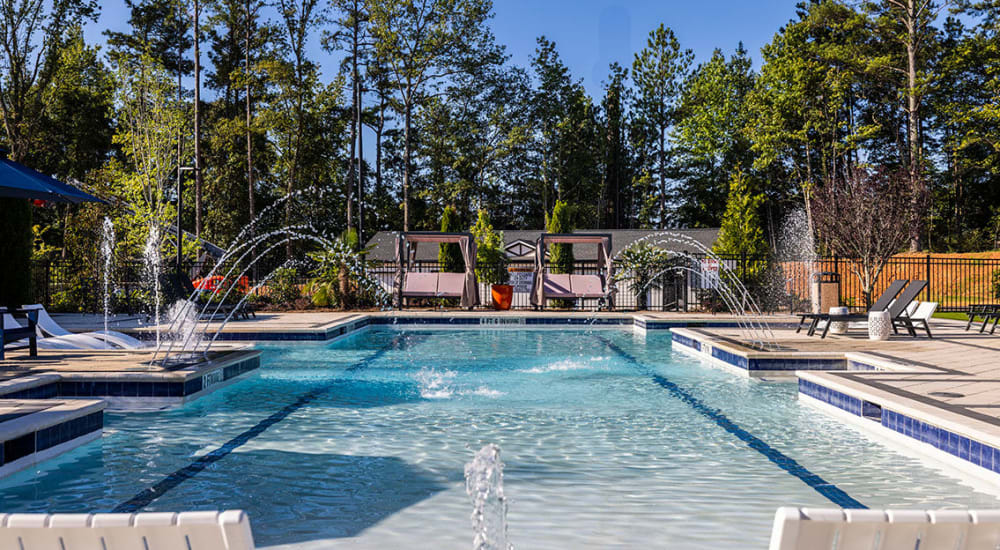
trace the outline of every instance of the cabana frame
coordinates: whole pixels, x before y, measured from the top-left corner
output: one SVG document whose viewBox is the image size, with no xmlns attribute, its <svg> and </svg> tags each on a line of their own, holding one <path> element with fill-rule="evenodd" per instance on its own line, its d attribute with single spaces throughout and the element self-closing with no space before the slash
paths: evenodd
<svg viewBox="0 0 1000 550">
<path fill-rule="evenodd" d="M 406 298 L 460 297 L 460 306 L 471 310 L 480 303 L 478 284 L 475 272 L 477 247 L 474 237 L 469 233 L 417 232 L 400 232 L 397 239 L 396 254 L 397 269 L 394 282 L 394 294 L 397 308 L 404 308 Z M 447 272 L 427 273 L 427 281 L 422 281 L 424 287 L 417 290 L 412 289 L 407 280 L 410 268 L 415 261 L 417 246 L 421 243 L 430 243 L 435 244 L 450 243 L 459 244 L 465 265 L 465 269 L 460 292 L 456 292 L 455 281 Z M 427 285 L 434 285 L 435 290 L 431 291 Z"/>
<path fill-rule="evenodd" d="M 544 309 L 547 299 L 604 299 L 608 309 L 613 309 L 615 291 L 611 286 L 614 274 L 613 259 L 611 255 L 612 245 L 612 234 L 582 233 L 559 234 L 551 233 L 543 233 L 536 242 L 534 276 L 531 293 L 531 303 L 537 309 Z M 598 248 L 597 259 L 599 273 L 595 275 L 581 275 L 577 274 L 555 275 L 547 273 L 546 256 L 547 247 L 551 244 L 596 244 Z"/>
</svg>

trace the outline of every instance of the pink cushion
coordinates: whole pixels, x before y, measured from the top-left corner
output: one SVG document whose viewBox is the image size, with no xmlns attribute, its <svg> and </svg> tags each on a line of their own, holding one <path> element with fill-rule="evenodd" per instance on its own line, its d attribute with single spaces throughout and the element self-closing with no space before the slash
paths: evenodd
<svg viewBox="0 0 1000 550">
<path fill-rule="evenodd" d="M 438 274 L 437 287 L 437 295 L 443 297 L 462 297 L 466 278 L 465 273 L 449 273 L 443 272 Z"/>
<path fill-rule="evenodd" d="M 570 276 L 570 280 L 572 292 L 578 297 L 583 298 L 599 298 L 604 296 L 602 281 L 598 275 L 579 275 L 575 274 Z"/>
<path fill-rule="evenodd" d="M 575 296 L 571 289 L 571 279 L 569 274 L 548 274 L 544 276 L 544 295 L 549 298 L 574 298 Z"/>
<path fill-rule="evenodd" d="M 410 272 L 405 274 L 403 286 L 403 295 L 415 297 L 432 297 L 436 296 L 437 290 L 437 273 Z"/>
</svg>

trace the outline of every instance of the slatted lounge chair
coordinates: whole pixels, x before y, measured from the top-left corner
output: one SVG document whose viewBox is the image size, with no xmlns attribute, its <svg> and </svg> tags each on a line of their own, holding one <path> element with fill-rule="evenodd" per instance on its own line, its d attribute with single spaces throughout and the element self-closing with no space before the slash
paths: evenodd
<svg viewBox="0 0 1000 550">
<path fill-rule="evenodd" d="M 915 280 L 910 282 L 902 292 L 891 303 L 887 309 L 890 320 L 893 324 L 894 332 L 898 332 L 898 328 L 896 320 L 905 315 L 906 310 L 915 299 L 927 286 L 927 281 L 919 280 Z M 827 336 L 830 326 L 834 322 L 855 322 L 868 320 L 868 314 L 849 314 L 847 315 L 829 315 L 827 323 L 822 333 L 822 339 Z M 909 334 L 915 337 L 916 333 L 913 326 L 907 327 Z"/>
<path fill-rule="evenodd" d="M 251 550 L 255 548 L 248 516 L 239 509 L 221 512 L 145 513 L 131 514 L 0 514 L 0 548 L 15 550 Z"/>
<path fill-rule="evenodd" d="M 404 308 L 410 298 L 459 298 L 461 307 L 471 309 L 479 304 L 479 289 L 475 273 L 476 263 L 476 244 L 472 235 L 467 233 L 404 232 L 398 235 L 396 254 L 397 271 L 394 281 L 394 294 L 397 307 Z M 409 271 L 415 261 L 417 248 L 420 243 L 451 243 L 458 244 L 462 252 L 464 263 L 464 272 L 460 273 L 437 272 L 433 273 Z"/>
<path fill-rule="evenodd" d="M 906 328 L 911 335 L 916 335 L 916 328 L 923 328 L 929 338 L 933 338 L 932 334 L 929 327 L 929 321 L 933 316 L 939 304 L 936 302 L 921 302 L 914 308 L 907 308 L 906 314 L 901 316 L 893 321 L 896 326 Z"/>
<path fill-rule="evenodd" d="M 611 254 L 611 236 L 607 234 L 590 234 L 575 233 L 571 234 L 542 234 L 536 243 L 535 258 L 535 271 L 531 294 L 531 304 L 537 308 L 544 308 L 547 300 L 554 299 L 576 300 L 589 299 L 605 300 L 609 309 L 614 307 L 614 290 L 610 285 L 613 275 L 614 266 Z M 549 244 L 592 244 L 597 246 L 597 256 L 598 274 L 550 274 L 545 264 L 545 254 Z"/>
<path fill-rule="evenodd" d="M 908 283 L 907 279 L 899 279 L 892 282 L 872 305 L 869 312 L 886 310 L 892 302 Z M 807 319 L 811 321 L 807 333 L 810 337 L 814 334 L 819 322 L 828 319 L 829 313 L 820 312 L 820 313 L 801 313 L 796 333 L 800 332 Z"/>
<path fill-rule="evenodd" d="M 917 550 L 994 550 L 1000 546 L 1000 510 L 908 510 L 822 509 L 781 507 L 776 512 L 770 543 L 769 550 Z"/>
<path fill-rule="evenodd" d="M 24 310 L 38 310 L 38 328 L 43 336 L 62 337 L 74 337 L 83 336 L 107 344 L 120 348 L 125 348 L 129 349 L 143 347 L 143 342 L 123 333 L 115 331 L 97 331 L 85 333 L 74 333 L 65 329 L 52 318 L 42 304 L 23 305 Z"/>
<path fill-rule="evenodd" d="M 0 361 L 5 358 L 5 348 L 10 343 L 25 339 L 28 339 L 29 355 L 33 357 L 37 357 L 37 313 L 20 310 L 12 312 L 18 315 L 23 315 L 28 319 L 25 326 L 20 325 L 6 308 L 0 308 L 0 314 L 2 314 L 2 318 L 0 326 Z"/>
<path fill-rule="evenodd" d="M 56 336 L 46 337 L 36 324 L 37 347 L 41 349 L 60 350 L 85 350 L 108 349 L 113 347 L 104 341 L 85 334 L 71 334 L 63 336 Z M 3 320 L 4 328 L 24 328 L 24 326 L 16 320 L 9 314 L 3 314 Z M 20 345 L 24 342 L 18 342 Z"/>
</svg>

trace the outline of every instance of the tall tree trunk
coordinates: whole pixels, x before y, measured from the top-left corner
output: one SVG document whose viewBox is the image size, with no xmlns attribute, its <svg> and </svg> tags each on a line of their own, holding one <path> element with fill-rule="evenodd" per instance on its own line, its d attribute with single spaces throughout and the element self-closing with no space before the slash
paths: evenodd
<svg viewBox="0 0 1000 550">
<path fill-rule="evenodd" d="M 803 186 L 803 197 L 808 231 L 810 236 L 815 237 L 816 234 L 811 206 L 811 191 L 813 183 L 811 152 L 808 141 L 805 142 L 806 163 L 806 182 Z"/>
<path fill-rule="evenodd" d="M 921 160 L 921 152 L 919 132 L 919 103 L 917 95 L 916 41 L 915 16 L 914 0 L 909 0 L 908 5 L 909 10 L 907 48 L 907 100 L 909 160 L 909 181 L 912 193 L 911 210 L 913 218 L 910 230 L 910 251 L 918 251 L 921 247 L 921 233 L 922 219 L 919 207 L 921 197 L 923 192 L 920 174 Z"/>
<path fill-rule="evenodd" d="M 252 0 L 245 0 L 245 7 L 245 68 L 245 126 L 248 196 L 249 221 L 252 223 L 255 217 L 254 169 L 253 162 L 252 131 L 252 105 L 250 79 L 251 66 L 250 61 L 251 37 L 251 4 Z M 249 237 L 253 238 L 252 229 Z"/>
<path fill-rule="evenodd" d="M 410 139 L 412 106 L 409 101 L 405 104 L 404 137 L 404 153 L 403 184 L 403 213 L 404 217 L 403 230 L 409 232 L 409 194 L 411 163 L 411 144 Z"/>
<path fill-rule="evenodd" d="M 364 227 L 365 207 L 364 203 L 365 197 L 365 173 L 363 135 L 363 83 L 359 78 L 357 90 L 356 111 L 358 143 L 358 183 L 357 188 L 358 220 L 357 224 L 358 230 L 359 243 L 364 245 Z"/>
<path fill-rule="evenodd" d="M 666 161 L 665 128 L 659 132 L 659 163 L 660 201 L 660 212 L 659 229 L 665 229 L 666 225 Z"/>
<path fill-rule="evenodd" d="M 182 244 L 183 240 L 182 225 L 183 196 L 182 175 L 182 148 L 183 134 L 179 131 L 178 135 L 177 150 L 176 191 L 176 218 L 175 222 L 176 256 L 176 269 L 179 270 L 182 262 Z M 182 103 L 182 74 L 179 67 L 181 67 L 182 53 L 178 48 L 177 57 L 178 63 L 177 84 L 178 88 L 177 93 L 178 104 Z"/>
<path fill-rule="evenodd" d="M 358 25 L 357 14 L 355 10 L 353 19 L 352 34 L 353 34 L 351 59 L 352 71 L 352 98 L 350 138 L 350 161 L 346 191 L 346 224 L 348 229 L 354 228 L 353 214 L 353 188 L 356 174 L 355 167 L 357 140 L 358 111 L 357 107 L 358 65 L 357 61 L 358 47 Z"/>
<path fill-rule="evenodd" d="M 378 120 L 376 131 L 376 146 L 375 148 L 376 176 L 374 197 L 381 198 L 383 190 L 382 161 L 382 140 L 385 123 L 385 114 L 387 106 L 385 100 L 385 96 L 384 92 L 380 92 L 379 97 L 380 102 Z M 378 218 L 379 209 L 375 208 L 375 227 L 380 229 L 381 225 Z"/>
<path fill-rule="evenodd" d="M 194 0 L 193 9 L 193 26 L 194 40 L 193 44 L 195 85 L 194 92 L 194 161 L 195 183 L 195 237 L 200 239 L 202 231 L 202 175 L 201 152 L 201 121 L 200 98 L 200 25 L 200 0 Z"/>
</svg>

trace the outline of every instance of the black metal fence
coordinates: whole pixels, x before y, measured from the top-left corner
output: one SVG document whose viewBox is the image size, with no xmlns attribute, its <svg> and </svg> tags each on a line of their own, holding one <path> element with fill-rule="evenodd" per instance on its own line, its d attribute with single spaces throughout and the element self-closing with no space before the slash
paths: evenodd
<svg viewBox="0 0 1000 550">
<path fill-rule="evenodd" d="M 813 261 L 785 261 L 742 255 L 711 257 L 701 254 L 687 254 L 682 267 L 659 273 L 643 290 L 639 289 L 634 275 L 625 266 L 617 265 L 615 310 L 624 311 L 642 309 L 666 311 L 712 309 L 717 303 L 717 288 L 730 272 L 741 280 L 759 305 L 767 311 L 801 311 L 809 308 L 810 274 L 814 272 L 834 272 L 840 274 L 840 303 L 856 310 L 863 310 L 866 302 L 861 282 L 854 272 L 858 261 L 841 258 L 823 258 Z M 994 287 L 1000 284 L 1000 259 L 950 255 L 911 255 L 893 257 L 874 284 L 873 295 L 877 296 L 894 279 L 926 280 L 929 284 L 918 300 L 938 302 L 940 312 L 966 311 L 970 304 L 1000 302 Z M 103 276 L 87 275 L 94 269 L 60 261 L 39 261 L 32 264 L 36 300 L 55 310 L 99 311 L 103 309 Z M 144 293 L 151 291 L 142 260 L 115 262 L 111 276 L 115 311 L 140 310 Z M 508 267 L 515 290 L 512 308 L 529 310 L 532 262 L 511 262 Z M 373 263 L 368 270 L 387 291 L 391 291 L 396 268 L 395 263 Z M 185 267 L 191 277 L 205 275 L 211 267 L 206 264 L 190 264 Z M 574 273 L 597 273 L 596 262 L 577 261 Z M 417 262 L 411 269 L 432 272 L 440 269 L 438 262 Z M 491 307 L 490 285 L 480 283 L 480 291 L 483 307 Z M 253 281 L 265 276 L 271 269 L 262 267 L 249 272 Z M 309 278 L 308 270 L 300 269 L 296 281 L 304 289 Z M 588 301 L 583 307 L 594 307 L 594 301 Z"/>
</svg>

